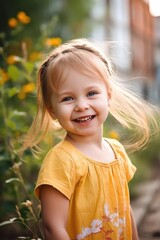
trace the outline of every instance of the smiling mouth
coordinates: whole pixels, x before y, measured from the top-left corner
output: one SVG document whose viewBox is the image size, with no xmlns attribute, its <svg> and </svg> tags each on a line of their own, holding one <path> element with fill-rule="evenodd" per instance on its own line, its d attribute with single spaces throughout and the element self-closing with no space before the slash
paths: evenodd
<svg viewBox="0 0 160 240">
<path fill-rule="evenodd" d="M 73 121 L 77 122 L 81 122 L 79 123 L 83 122 L 87 122 L 93 119 L 94 117 L 95 119 L 95 115 L 92 115 L 90 116 L 78 118 Z"/>
</svg>

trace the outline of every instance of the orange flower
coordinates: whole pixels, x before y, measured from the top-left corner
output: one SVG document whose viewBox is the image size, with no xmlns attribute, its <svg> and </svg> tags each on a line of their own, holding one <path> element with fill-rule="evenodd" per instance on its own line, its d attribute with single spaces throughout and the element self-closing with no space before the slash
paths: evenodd
<svg viewBox="0 0 160 240">
<path fill-rule="evenodd" d="M 14 28 L 18 25 L 18 22 L 16 18 L 10 18 L 8 21 L 8 23 L 9 27 Z"/>
<path fill-rule="evenodd" d="M 62 42 L 62 39 L 57 37 L 58 38 L 48 38 L 45 40 L 45 44 L 47 47 L 51 47 L 51 46 L 55 47 L 59 46 Z"/>
<path fill-rule="evenodd" d="M 17 17 L 20 22 L 24 24 L 28 24 L 31 20 L 32 19 L 28 16 L 27 16 L 25 12 L 21 11 L 22 12 L 18 12 Z"/>
<path fill-rule="evenodd" d="M 9 80 L 9 77 L 6 71 L 2 69 L 0 69 L 0 85 L 2 85 Z"/>
<path fill-rule="evenodd" d="M 7 64 L 11 65 L 16 63 L 20 61 L 20 58 L 19 57 L 14 55 L 9 55 L 11 56 L 8 56 L 6 60 Z"/>
</svg>

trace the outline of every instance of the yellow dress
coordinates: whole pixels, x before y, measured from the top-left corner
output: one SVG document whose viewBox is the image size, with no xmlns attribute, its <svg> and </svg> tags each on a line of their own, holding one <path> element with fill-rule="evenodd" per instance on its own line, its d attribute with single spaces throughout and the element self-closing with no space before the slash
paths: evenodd
<svg viewBox="0 0 160 240">
<path fill-rule="evenodd" d="M 82 153 L 70 143 L 64 140 L 51 149 L 46 156 L 42 164 L 39 174 L 35 191 L 36 195 L 39 197 L 40 185 L 47 184 L 57 189 L 68 198 L 70 202 L 69 207 L 69 215 L 68 219 L 67 230 L 71 240 L 131 240 L 132 238 L 131 222 L 130 217 L 130 203 L 128 185 L 128 181 L 130 181 L 136 170 L 135 166 L 131 162 L 126 153 L 122 145 L 117 140 L 109 139 L 104 139 L 110 144 L 114 151 L 116 157 L 114 161 L 110 163 L 102 163 L 89 158 Z"/>
</svg>

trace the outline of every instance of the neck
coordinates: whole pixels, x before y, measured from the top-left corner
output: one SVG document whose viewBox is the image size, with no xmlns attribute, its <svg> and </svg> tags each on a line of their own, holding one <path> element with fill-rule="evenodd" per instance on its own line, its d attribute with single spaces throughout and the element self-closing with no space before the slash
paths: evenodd
<svg viewBox="0 0 160 240">
<path fill-rule="evenodd" d="M 89 145 L 87 144 L 91 145 L 94 144 L 95 146 L 95 144 L 101 148 L 102 147 L 103 133 L 103 126 L 100 130 L 99 132 L 97 129 L 97 133 L 93 135 L 88 136 L 84 136 L 76 135 L 71 133 L 67 133 L 65 139 L 65 140 L 70 142 L 74 145 Z"/>
</svg>

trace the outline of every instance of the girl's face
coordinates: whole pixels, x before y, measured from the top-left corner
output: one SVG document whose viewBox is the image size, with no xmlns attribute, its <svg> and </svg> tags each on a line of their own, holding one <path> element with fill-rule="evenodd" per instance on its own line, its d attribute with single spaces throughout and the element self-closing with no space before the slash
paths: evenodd
<svg viewBox="0 0 160 240">
<path fill-rule="evenodd" d="M 96 76 L 90 77 L 78 72 L 71 69 L 65 80 L 60 85 L 53 94 L 52 101 L 52 110 L 50 113 L 53 117 L 58 119 L 62 127 L 66 130 L 68 135 L 73 136 L 71 137 L 78 136 L 88 137 L 97 134 L 101 131 L 102 133 L 102 126 L 108 115 L 109 107 L 109 100 L 110 96 L 109 95 L 104 81 Z"/>
</svg>

